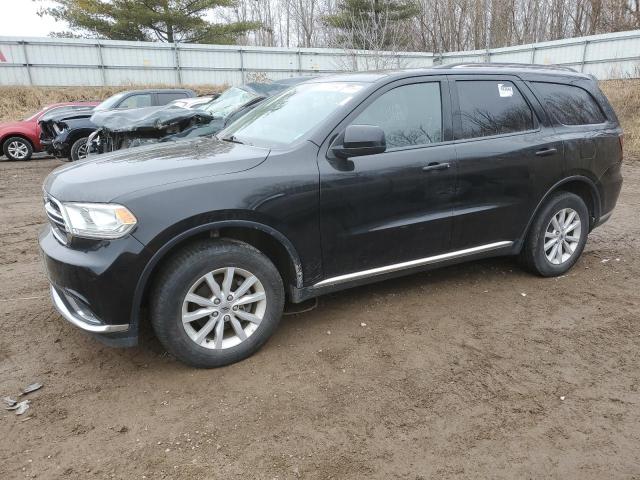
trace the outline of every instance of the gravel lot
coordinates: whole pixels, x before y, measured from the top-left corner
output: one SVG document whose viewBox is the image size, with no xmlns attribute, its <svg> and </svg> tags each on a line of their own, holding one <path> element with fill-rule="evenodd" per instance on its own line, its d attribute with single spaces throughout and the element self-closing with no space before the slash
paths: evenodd
<svg viewBox="0 0 640 480">
<path fill-rule="evenodd" d="M 640 163 L 626 162 L 623 192 L 613 219 L 591 235 L 584 256 L 568 276 L 542 280 L 524 272 L 510 259 L 493 259 L 406 277 L 321 298 L 315 311 L 285 317 L 277 334 L 252 358 L 227 368 L 206 371 L 189 369 L 165 354 L 149 333 L 138 348 L 122 350 L 105 347 L 66 323 L 52 310 L 35 240 L 43 221 L 41 183 L 59 161 L 38 160 L 22 163 L 0 161 L 0 396 L 17 394 L 23 386 L 38 380 L 45 386 L 31 395 L 31 409 L 22 417 L 0 410 L 0 479 L 29 478 L 186 478 L 190 479 L 355 478 L 558 478 L 567 479 L 640 478 L 640 312 Z"/>
</svg>

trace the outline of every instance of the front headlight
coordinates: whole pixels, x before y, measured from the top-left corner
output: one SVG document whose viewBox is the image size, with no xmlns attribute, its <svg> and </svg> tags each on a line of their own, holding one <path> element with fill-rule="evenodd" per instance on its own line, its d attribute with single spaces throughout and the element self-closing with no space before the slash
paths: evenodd
<svg viewBox="0 0 640 480">
<path fill-rule="evenodd" d="M 65 219 L 72 235 L 77 237 L 101 239 L 116 239 L 124 236 L 132 230 L 137 222 L 136 218 L 126 207 L 116 204 L 84 203 L 62 203 Z"/>
</svg>

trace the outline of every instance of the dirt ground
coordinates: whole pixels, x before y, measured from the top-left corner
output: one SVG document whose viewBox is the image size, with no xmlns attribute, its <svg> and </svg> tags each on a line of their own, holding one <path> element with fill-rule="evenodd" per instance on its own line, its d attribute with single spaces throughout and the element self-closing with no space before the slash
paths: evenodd
<svg viewBox="0 0 640 480">
<path fill-rule="evenodd" d="M 239 364 L 216 370 L 191 370 L 169 357 L 149 334 L 139 347 L 125 350 L 105 347 L 65 322 L 51 307 L 35 239 L 43 221 L 41 181 L 59 162 L 55 160 L 36 160 L 23 163 L 0 161 L 0 396 L 17 394 L 23 386 L 38 380 L 45 386 L 31 395 L 31 409 L 22 417 L 0 410 L 0 478 L 242 479 L 447 478 L 556 478 L 569 479 L 640 478 L 640 257 L 640 163 L 626 162 L 623 192 L 612 220 L 591 234 L 586 251 L 576 267 L 565 277 L 544 280 L 524 272 L 510 259 L 487 260 L 402 278 L 321 298 L 315 311 L 285 317 L 278 332 L 257 355 Z"/>
</svg>

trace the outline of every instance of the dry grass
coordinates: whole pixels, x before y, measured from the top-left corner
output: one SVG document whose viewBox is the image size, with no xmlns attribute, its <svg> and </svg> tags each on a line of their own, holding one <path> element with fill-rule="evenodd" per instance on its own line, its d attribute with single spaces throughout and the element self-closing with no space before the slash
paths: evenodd
<svg viewBox="0 0 640 480">
<path fill-rule="evenodd" d="M 640 158 L 640 117 L 637 112 L 640 112 L 640 79 L 626 79 L 622 80 L 612 80 L 600 82 L 601 88 L 609 100 L 616 112 L 624 130 L 624 149 L 626 158 Z"/>
<path fill-rule="evenodd" d="M 0 87 L 0 122 L 15 120 L 25 117 L 37 111 L 44 106 L 54 103 L 72 101 L 101 101 L 120 91 L 143 88 L 161 88 L 167 86 L 159 85 L 124 85 L 126 86 L 103 87 L 28 87 L 16 86 Z M 223 90 L 227 86 L 213 85 L 191 85 L 184 88 L 190 88 L 200 94 L 206 94 Z"/>
<path fill-rule="evenodd" d="M 23 118 L 48 104 L 59 102 L 77 100 L 102 100 L 117 92 L 135 88 L 149 88 L 154 86 L 127 85 L 118 87 L 0 87 L 0 122 Z M 640 158 L 640 116 L 636 113 L 640 111 L 640 79 L 602 81 L 600 85 L 612 104 L 617 113 L 625 132 L 625 151 L 628 157 Z M 225 86 L 215 85 L 195 85 L 188 87 L 201 94 L 224 90 Z"/>
</svg>

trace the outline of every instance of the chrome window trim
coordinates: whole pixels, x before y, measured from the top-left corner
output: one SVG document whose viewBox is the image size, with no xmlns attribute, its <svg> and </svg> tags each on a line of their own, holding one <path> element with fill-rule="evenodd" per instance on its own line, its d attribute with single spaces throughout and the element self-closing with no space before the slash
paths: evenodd
<svg viewBox="0 0 640 480">
<path fill-rule="evenodd" d="M 371 277 L 415 267 L 431 264 L 493 250 L 510 246 L 514 243 L 511 241 L 501 241 L 437 255 L 389 265 L 338 276 L 329 278 L 316 283 L 313 287 L 321 287 L 340 284 L 363 278 Z"/>
</svg>

